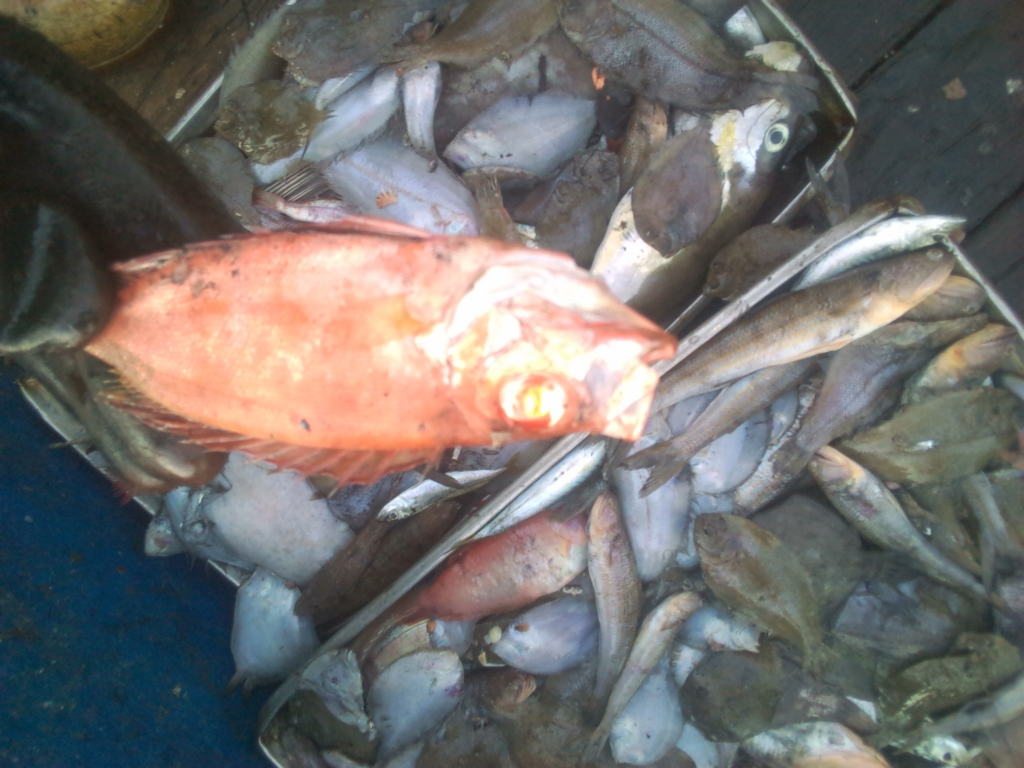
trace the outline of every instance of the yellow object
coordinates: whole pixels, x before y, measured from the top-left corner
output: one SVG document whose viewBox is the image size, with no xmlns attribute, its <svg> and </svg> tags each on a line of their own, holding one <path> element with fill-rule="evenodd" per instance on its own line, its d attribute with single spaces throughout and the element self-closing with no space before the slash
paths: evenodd
<svg viewBox="0 0 1024 768">
<path fill-rule="evenodd" d="M 95 69 L 122 59 L 138 49 L 163 23 L 171 0 L 0 0 L 0 15 L 12 16 L 25 25 L 39 32 L 85 66 Z"/>
</svg>

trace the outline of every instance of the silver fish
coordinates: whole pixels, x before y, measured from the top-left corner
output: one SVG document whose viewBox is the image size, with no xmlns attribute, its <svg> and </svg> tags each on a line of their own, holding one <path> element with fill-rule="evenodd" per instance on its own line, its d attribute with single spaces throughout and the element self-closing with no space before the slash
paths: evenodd
<svg viewBox="0 0 1024 768">
<path fill-rule="evenodd" d="M 788 389 L 793 389 L 817 364 L 811 360 L 803 360 L 786 365 L 769 367 L 742 378 L 722 390 L 690 427 L 677 437 L 632 455 L 623 463 L 627 468 L 634 469 L 645 467 L 653 468 L 642 492 L 646 495 L 677 474 L 703 448 L 729 431 L 735 429 Z M 795 399 L 792 407 L 795 415 Z"/>
<path fill-rule="evenodd" d="M 689 479 L 677 476 L 648 495 L 640 495 L 648 472 L 627 470 L 620 467 L 612 470 L 612 481 L 618 493 L 640 580 L 645 583 L 655 580 L 674 560 L 678 551 L 685 547 L 689 523 L 686 513 L 690 506 L 691 492 Z M 635 444 L 634 450 L 640 450 L 663 438 L 647 434 Z"/>
<path fill-rule="evenodd" d="M 434 118 L 441 90 L 441 70 L 438 62 L 427 62 L 421 66 L 404 73 L 402 77 L 402 99 L 408 136 L 414 149 L 431 157 L 436 154 L 434 138 Z"/>
<path fill-rule="evenodd" d="M 463 668 L 457 654 L 451 650 L 423 650 L 401 657 L 383 671 L 370 688 L 367 697 L 367 710 L 380 735 L 380 749 L 377 758 L 381 765 L 432 732 L 457 706 L 463 694 Z"/>
<path fill-rule="evenodd" d="M 328 78 L 319 87 L 314 98 L 314 103 L 317 108 L 322 110 L 360 83 L 377 69 L 375 62 L 359 66 L 347 74 L 337 77 Z"/>
<path fill-rule="evenodd" d="M 202 512 L 214 526 L 221 539 L 244 558 L 270 569 L 283 578 L 304 586 L 324 564 L 355 537 L 350 527 L 334 516 L 325 500 L 311 498 L 310 488 L 302 477 L 294 473 L 272 471 L 240 454 L 232 453 L 222 475 L 228 488 L 224 493 L 208 493 L 202 500 Z"/>
<path fill-rule="evenodd" d="M 902 509 L 897 499 L 880 480 L 834 448 L 823 446 L 809 465 L 810 471 L 836 509 L 866 538 L 881 547 L 906 554 L 919 564 L 925 572 L 943 583 L 978 598 L 990 599 L 985 590 L 973 577 L 934 548 L 913 525 Z"/>
<path fill-rule="evenodd" d="M 353 148 L 376 135 L 383 129 L 399 106 L 399 79 L 396 71 L 382 68 L 369 80 L 363 82 L 327 106 L 329 116 L 315 128 L 301 157 L 306 160 L 314 163 L 335 158 L 342 152 Z"/>
<path fill-rule="evenodd" d="M 852 268 L 904 252 L 932 245 L 963 226 L 967 221 L 961 217 L 933 216 L 896 217 L 888 219 L 875 225 L 857 237 L 848 240 L 829 251 L 807 268 L 793 288 L 798 290 L 818 284 Z"/>
<path fill-rule="evenodd" d="M 561 598 L 536 607 L 512 620 L 493 649 L 494 653 L 511 666 L 532 674 L 557 674 L 579 666 L 595 653 L 598 643 L 598 615 L 593 602 L 571 598 Z"/>
<path fill-rule="evenodd" d="M 323 171 L 323 176 L 341 197 L 374 214 L 438 234 L 461 235 L 475 235 L 479 231 L 475 201 L 469 191 L 455 175 L 442 164 L 435 165 L 409 148 L 395 142 L 383 140 L 366 145 L 334 162 Z"/>
<path fill-rule="evenodd" d="M 503 469 L 494 470 L 456 471 L 447 473 L 448 477 L 457 483 L 459 487 L 452 488 L 430 479 L 425 480 L 397 496 L 386 504 L 377 515 L 378 519 L 389 521 L 402 520 L 423 510 L 437 502 L 469 493 L 485 485 L 493 478 L 502 473 Z"/>
<path fill-rule="evenodd" d="M 473 539 L 478 540 L 499 534 L 547 509 L 581 486 L 602 464 L 608 449 L 608 441 L 599 437 L 591 437 L 564 458 L 526 490 L 502 512 L 476 534 Z"/>
<path fill-rule="evenodd" d="M 609 737 L 613 723 L 625 706 L 665 655 L 679 626 L 689 618 L 701 605 L 700 596 L 689 592 L 682 592 L 673 595 L 662 602 L 644 619 L 623 671 L 613 686 L 607 707 L 600 723 L 591 737 L 583 753 L 583 760 L 592 762 L 597 759 Z"/>
<path fill-rule="evenodd" d="M 737 487 L 752 474 L 764 453 L 767 443 L 769 430 L 767 412 L 760 411 L 730 432 L 722 435 L 697 452 L 691 460 L 692 486 L 695 493 L 711 495 L 721 494 Z"/>
<path fill-rule="evenodd" d="M 299 589 L 265 568 L 258 568 L 237 592 L 231 639 L 231 648 L 237 670 L 228 685 L 229 691 L 242 684 L 247 692 L 258 685 L 283 679 L 303 663 L 319 644 L 312 618 L 294 616 L 294 606 L 299 594 Z"/>
<path fill-rule="evenodd" d="M 210 485 L 196 489 L 182 487 L 165 494 L 163 508 L 171 522 L 173 531 L 188 553 L 192 556 L 234 565 L 250 571 L 256 568 L 255 563 L 236 552 L 222 536 L 217 526 L 205 516 L 203 503 L 207 496 L 217 493 Z"/>
<path fill-rule="evenodd" d="M 472 120 L 452 141 L 444 151 L 444 157 L 463 169 L 486 167 L 493 169 L 499 168 L 526 173 L 538 177 L 547 176 L 585 145 L 596 124 L 593 101 L 550 93 L 542 93 L 532 97 L 514 97 L 503 99 Z"/>
</svg>

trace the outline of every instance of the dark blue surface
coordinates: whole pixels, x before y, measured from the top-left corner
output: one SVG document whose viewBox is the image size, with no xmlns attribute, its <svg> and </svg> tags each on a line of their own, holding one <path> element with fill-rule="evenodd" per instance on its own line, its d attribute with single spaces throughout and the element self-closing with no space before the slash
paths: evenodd
<svg viewBox="0 0 1024 768">
<path fill-rule="evenodd" d="M 221 693 L 234 670 L 229 645 L 234 589 L 200 562 L 190 564 L 184 555 L 157 559 L 143 554 L 143 536 L 149 516 L 135 504 L 120 506 L 109 483 L 72 450 L 47 447 L 60 439 L 31 410 L 16 387 L 17 369 L 0 364 L 0 766 L 183 766 L 266 766 L 256 747 L 256 714 L 272 688 L 263 688 L 247 700 Z"/>
</svg>

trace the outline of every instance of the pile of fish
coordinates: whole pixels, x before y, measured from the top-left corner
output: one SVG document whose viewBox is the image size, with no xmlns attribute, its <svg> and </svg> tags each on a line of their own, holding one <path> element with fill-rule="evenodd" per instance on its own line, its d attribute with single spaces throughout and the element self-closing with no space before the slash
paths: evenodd
<svg viewBox="0 0 1024 768">
<path fill-rule="evenodd" d="M 879 200 L 850 215 L 839 166 L 828 183 L 808 159 L 816 138 L 842 129 L 807 49 L 765 37 L 752 10 L 731 0 L 407 0 L 361 5 L 350 0 L 299 0 L 281 7 L 234 56 L 224 77 L 215 135 L 186 142 L 181 153 L 245 227 L 283 248 L 303 242 L 295 229 L 402 237 L 421 260 L 433 236 L 483 235 L 502 241 L 522 264 L 526 247 L 567 252 L 629 306 L 663 326 L 725 301 L 725 308 L 672 353 L 664 334 L 632 312 L 596 355 L 560 373 L 586 385 L 599 413 L 577 427 L 592 430 L 531 483 L 530 471 L 566 430 L 510 429 L 495 446 L 431 444 L 429 454 L 342 470 L 327 452 L 301 458 L 229 433 L 203 411 L 203 443 L 235 451 L 166 496 L 146 535 L 146 553 L 204 558 L 242 570 L 231 643 L 237 669 L 230 688 L 287 682 L 268 707 L 261 745 L 279 766 L 563 766 L 628 764 L 688 767 L 877 768 L 931 764 L 1005 768 L 1024 745 L 1024 463 L 1017 434 L 1024 425 L 1024 345 L 1009 316 L 965 269 L 953 242 L 964 220 L 926 214 L 910 199 Z M 117 268 L 136 296 L 158 296 L 115 313 L 88 348 L 173 411 L 160 425 L 173 431 L 195 402 L 172 398 L 178 347 L 221 328 L 200 327 L 196 304 L 172 306 L 175 290 L 210 302 L 252 257 L 244 238 L 189 247 L 187 263 L 158 254 Z M 573 316 L 552 300 L 530 343 L 535 351 L 567 327 L 612 325 L 603 293 L 568 279 L 547 291 L 566 294 Z M 813 185 L 817 201 L 803 228 L 764 222 L 766 200 L 786 172 Z M 617 396 L 621 382 L 654 374 L 636 359 L 664 367 L 646 425 Z M 559 422 L 561 390 L 531 384 L 516 391 L 515 408 Z M 131 322 L 172 311 L 181 332 L 138 346 Z M 420 585 L 410 570 L 427 552 L 454 552 Z M 213 379 L 252 374 L 236 358 L 206 360 Z M 269 339 L 255 369 L 297 365 Z M 152 404 L 97 399 L 95 405 L 125 417 Z M 359 390 L 363 360 L 337 359 L 351 389 Z M 350 285 L 373 285 L 382 266 L 369 257 Z M 486 329 L 497 350 L 507 330 L 496 313 Z M 37 359 L 32 373 L 51 384 L 62 378 Z M 286 427 L 307 441 L 311 425 L 296 418 Z M 326 289 L 309 314 L 340 302 Z M 243 418 L 205 403 L 229 427 Z M 366 423 L 373 415 L 353 399 L 348 410 Z M 419 400 L 414 380 L 399 395 Z M 263 296 L 244 293 L 256 314 Z M 458 261 L 439 247 L 437 262 Z"/>
</svg>

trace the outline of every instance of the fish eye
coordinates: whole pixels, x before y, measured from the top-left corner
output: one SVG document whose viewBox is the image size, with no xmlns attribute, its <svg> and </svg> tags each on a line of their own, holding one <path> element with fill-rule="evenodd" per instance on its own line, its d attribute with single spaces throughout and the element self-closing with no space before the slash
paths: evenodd
<svg viewBox="0 0 1024 768">
<path fill-rule="evenodd" d="M 790 130 L 787 124 L 781 122 L 772 125 L 765 134 L 765 148 L 770 152 L 777 152 L 784 148 L 788 142 L 790 135 Z"/>
<path fill-rule="evenodd" d="M 504 417 L 511 423 L 522 427 L 541 430 L 557 426 L 565 420 L 572 406 L 572 398 L 570 393 L 560 381 L 543 375 L 528 374 L 514 377 L 503 384 L 499 392 L 499 406 Z"/>
</svg>

